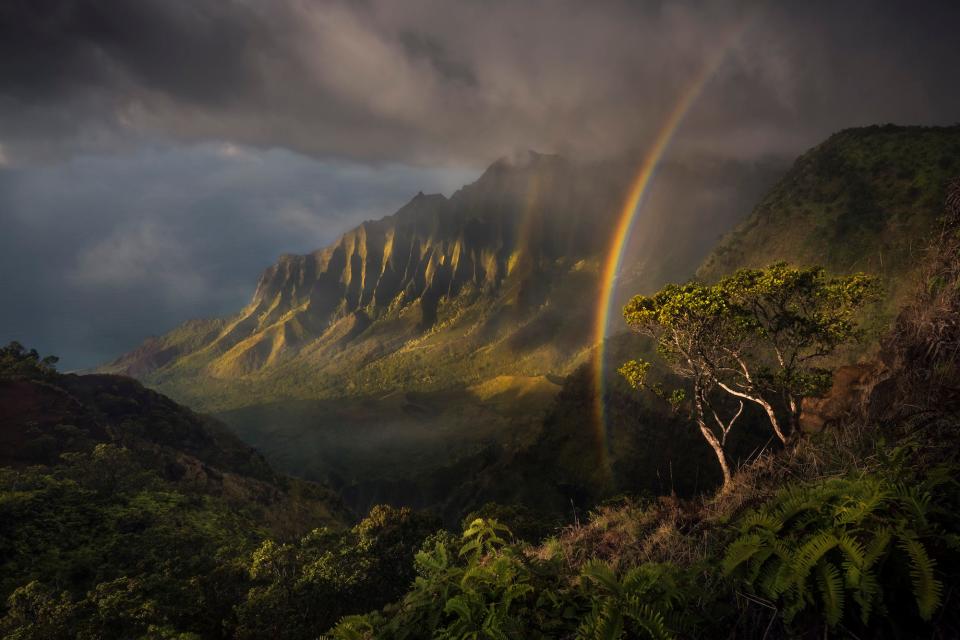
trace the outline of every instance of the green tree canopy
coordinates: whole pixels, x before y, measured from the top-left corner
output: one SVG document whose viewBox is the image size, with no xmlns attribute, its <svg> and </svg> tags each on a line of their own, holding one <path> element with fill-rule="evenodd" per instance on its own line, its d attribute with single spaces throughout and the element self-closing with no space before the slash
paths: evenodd
<svg viewBox="0 0 960 640">
<path fill-rule="evenodd" d="M 688 381 L 692 390 L 691 412 L 705 439 L 716 453 L 727 485 L 730 475 L 723 448 L 728 434 L 741 414 L 744 400 L 762 406 L 777 437 L 785 443 L 795 429 L 803 397 L 821 393 L 830 382 L 830 372 L 820 365 L 840 347 L 859 338 L 858 313 L 879 292 L 874 278 L 863 274 L 831 277 L 820 267 L 798 268 L 780 262 L 764 269 L 744 269 L 711 285 L 698 282 L 666 286 L 652 296 L 636 295 L 624 308 L 624 318 L 631 328 L 654 339 L 658 353 L 673 373 Z M 647 387 L 677 407 L 686 399 L 680 390 L 668 395 L 662 388 L 647 383 L 651 363 L 632 359 L 619 370 L 634 388 Z M 739 400 L 739 408 L 721 417 L 719 393 L 725 393 Z M 787 429 L 777 412 L 787 413 Z"/>
<path fill-rule="evenodd" d="M 691 404 L 692 414 L 705 440 L 715 453 L 722 471 L 725 488 L 731 482 L 731 473 L 724 449 L 727 436 L 742 413 L 743 403 L 732 416 L 721 417 L 717 395 L 717 380 L 713 371 L 713 363 L 721 359 L 731 344 L 740 344 L 747 341 L 750 329 L 739 308 L 731 304 L 720 288 L 695 282 L 680 285 L 669 284 L 652 296 L 635 296 L 624 308 L 625 319 L 633 329 L 654 339 L 659 353 L 672 372 L 690 383 L 692 390 Z M 683 403 L 687 395 L 679 390 L 668 395 L 657 385 L 648 384 L 649 362 L 633 360 L 622 365 L 620 372 L 634 388 L 647 388 L 668 400 L 676 409 Z"/>
<path fill-rule="evenodd" d="M 16 341 L 12 341 L 5 346 L 0 347 L 0 380 L 9 379 L 43 379 L 56 373 L 55 366 L 59 359 L 55 356 L 41 357 L 35 348 L 28 351 L 23 345 Z"/>
</svg>

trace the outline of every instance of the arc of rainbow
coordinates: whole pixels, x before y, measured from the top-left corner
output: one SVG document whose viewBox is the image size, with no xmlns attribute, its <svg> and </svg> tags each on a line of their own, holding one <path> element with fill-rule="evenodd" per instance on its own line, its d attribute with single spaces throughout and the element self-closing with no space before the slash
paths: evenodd
<svg viewBox="0 0 960 640">
<path fill-rule="evenodd" d="M 595 350 L 594 355 L 596 437 L 601 466 L 608 470 L 606 414 L 604 404 L 605 386 L 604 381 L 605 347 L 613 300 L 615 296 L 616 282 L 630 234 L 648 188 L 665 153 L 685 117 L 723 61 L 731 48 L 741 37 L 753 20 L 745 20 L 726 40 L 725 46 L 721 47 L 705 64 L 689 86 L 684 90 L 661 126 L 631 183 L 618 217 L 611 244 L 602 267 L 600 279 L 600 293 L 595 320 L 594 335 Z"/>
</svg>

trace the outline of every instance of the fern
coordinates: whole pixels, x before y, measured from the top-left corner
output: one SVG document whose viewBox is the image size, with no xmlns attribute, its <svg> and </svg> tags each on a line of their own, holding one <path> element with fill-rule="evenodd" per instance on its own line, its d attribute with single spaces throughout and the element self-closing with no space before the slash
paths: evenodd
<svg viewBox="0 0 960 640">
<path fill-rule="evenodd" d="M 676 579 L 676 568 L 670 565 L 647 563 L 631 569 L 620 580 L 610 567 L 602 563 L 593 562 L 587 564 L 581 572 L 581 585 L 590 592 L 592 608 L 578 629 L 578 638 L 596 640 L 617 640 L 625 634 L 659 640 L 673 637 L 665 616 L 682 603 L 684 593 Z"/>
<path fill-rule="evenodd" d="M 935 577 L 934 572 L 935 561 L 930 558 L 922 544 L 912 534 L 902 535 L 898 546 L 906 552 L 910 559 L 910 573 L 914 589 L 914 594 L 921 618 L 925 620 L 930 620 L 941 602 L 942 583 Z"/>
<path fill-rule="evenodd" d="M 891 484 L 873 475 L 854 478 L 834 478 L 787 488 L 762 507 L 742 517 L 738 524 L 739 535 L 727 546 L 722 563 L 723 575 L 736 576 L 752 591 L 776 603 L 788 625 L 805 613 L 804 621 L 817 614 L 828 627 L 835 627 L 848 618 L 847 601 L 853 602 L 854 621 L 867 629 L 877 611 L 884 610 L 887 598 L 897 598 L 902 581 L 894 574 L 897 566 L 908 566 L 912 597 L 922 620 L 930 620 L 942 602 L 942 584 L 935 575 L 935 563 L 923 541 L 925 536 L 936 536 L 948 547 L 947 535 L 930 525 L 931 497 L 927 489 Z M 891 554 L 901 554 L 906 564 L 886 563 Z"/>
<path fill-rule="evenodd" d="M 728 575 L 743 563 L 753 557 L 761 548 L 763 544 L 759 535 L 755 534 L 750 534 L 741 537 L 736 540 L 728 547 L 722 563 L 722 569 L 724 573 Z"/>
<path fill-rule="evenodd" d="M 584 619 L 583 623 L 578 630 L 578 638 L 594 640 L 619 640 L 622 636 L 624 631 L 623 627 L 624 619 L 615 600 L 608 600 L 603 603 Z"/>
<path fill-rule="evenodd" d="M 817 565 L 817 582 L 819 586 L 824 609 L 824 616 L 830 628 L 836 626 L 842 618 L 844 605 L 844 590 L 843 581 L 839 570 L 829 562 L 822 562 Z"/>
<path fill-rule="evenodd" d="M 460 557 L 469 555 L 480 556 L 506 544 L 505 540 L 500 534 L 508 537 L 512 535 L 509 529 L 494 519 L 476 518 L 463 533 L 464 544 L 461 548 Z"/>
<path fill-rule="evenodd" d="M 638 626 L 644 630 L 649 637 L 658 640 L 668 640 L 674 636 L 668 631 L 663 615 L 648 604 L 642 604 L 639 597 L 635 596 L 627 598 L 623 614 Z"/>
<path fill-rule="evenodd" d="M 598 561 L 588 562 L 582 570 L 581 577 L 588 579 L 593 580 L 599 583 L 610 592 L 618 596 L 622 594 L 622 588 L 620 583 L 612 569 L 605 563 Z"/>
</svg>

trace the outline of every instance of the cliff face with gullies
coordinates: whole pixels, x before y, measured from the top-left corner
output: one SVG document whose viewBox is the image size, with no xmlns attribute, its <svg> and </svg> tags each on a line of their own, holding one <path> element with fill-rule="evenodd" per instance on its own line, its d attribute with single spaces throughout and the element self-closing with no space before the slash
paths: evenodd
<svg viewBox="0 0 960 640">
<path fill-rule="evenodd" d="M 517 289 L 519 307 L 535 302 L 530 295 L 544 272 L 562 263 L 597 253 L 598 234 L 583 227 L 587 217 L 568 210 L 569 215 L 547 227 L 542 217 L 545 209 L 556 211 L 560 202 L 576 194 L 567 193 L 569 167 L 556 157 L 532 156 L 520 170 L 503 163 L 492 166 L 479 182 L 447 199 L 443 195 L 418 195 L 391 217 L 364 223 L 340 238 L 334 245 L 305 256 L 284 256 L 261 276 L 252 300 L 239 319 L 216 340 L 225 355 L 213 367 L 221 375 L 244 373 L 277 363 L 316 339 L 320 344 L 345 343 L 364 331 L 372 322 L 393 314 L 403 317 L 410 334 L 428 331 L 437 323 L 440 301 L 498 294 L 508 278 Z"/>
<path fill-rule="evenodd" d="M 451 196 L 419 194 L 394 215 L 361 224 L 330 246 L 307 255 L 286 255 L 262 274 L 250 303 L 233 318 L 190 322 L 164 337 L 154 339 L 108 366 L 107 370 L 163 380 L 163 370 L 184 372 L 219 380 L 261 376 L 299 361 L 318 374 L 333 356 L 349 350 L 357 367 L 392 354 L 412 340 L 467 321 L 475 347 L 499 338 L 526 352 L 523 323 L 540 319 L 541 325 L 527 330 L 545 340 L 567 333 L 568 344 L 574 330 L 586 337 L 589 315 L 570 307 L 573 323 L 565 322 L 555 305 L 566 294 L 593 295 L 597 258 L 601 254 L 625 175 L 585 175 L 560 158 L 530 153 L 520 158 L 495 162 L 479 180 Z M 525 373 L 564 370 L 563 362 L 571 353 L 541 354 Z"/>
<path fill-rule="evenodd" d="M 189 321 L 164 336 L 153 338 L 101 370 L 137 376 L 195 407 L 223 411 L 282 396 L 309 398 L 378 393 L 397 388 L 426 390 L 470 384 L 502 375 L 536 376 L 569 373 L 583 358 L 589 346 L 600 264 L 636 165 L 635 159 L 586 164 L 571 162 L 559 157 L 528 152 L 492 164 L 479 179 L 450 196 L 419 194 L 390 217 L 364 222 L 328 247 L 306 255 L 285 255 L 261 275 L 250 303 L 233 317 Z M 620 279 L 625 294 L 687 276 L 715 242 L 717 228 L 728 228 L 742 215 L 745 205 L 770 185 L 780 166 L 696 164 L 664 168 L 636 226 L 636 263 L 626 263 Z M 708 212 L 687 187 L 676 188 L 672 182 L 685 185 L 696 179 L 714 199 Z M 740 197 L 729 197 L 734 185 Z"/>
</svg>

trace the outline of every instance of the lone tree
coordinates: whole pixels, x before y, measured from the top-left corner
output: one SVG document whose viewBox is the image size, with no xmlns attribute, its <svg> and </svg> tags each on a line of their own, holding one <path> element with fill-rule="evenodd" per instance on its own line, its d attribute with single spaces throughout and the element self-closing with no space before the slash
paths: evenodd
<svg viewBox="0 0 960 640">
<path fill-rule="evenodd" d="M 862 274 L 829 278 L 821 267 L 795 268 L 780 262 L 764 269 L 739 271 L 713 285 L 691 282 L 681 285 L 668 285 L 652 296 L 636 296 L 624 307 L 624 317 L 631 329 L 655 339 L 657 350 L 671 371 L 688 382 L 692 390 L 691 412 L 704 438 L 716 454 L 727 486 L 731 476 L 724 448 L 727 436 L 742 413 L 744 400 L 762 406 L 777 437 L 785 444 L 796 429 L 802 397 L 819 394 L 831 383 L 830 371 L 818 365 L 841 346 L 856 340 L 862 334 L 856 322 L 857 312 L 879 292 L 874 279 Z M 631 359 L 619 370 L 634 388 L 646 388 L 669 401 L 676 408 L 686 401 L 685 393 L 680 389 L 668 394 L 658 385 L 648 384 L 649 362 Z M 740 406 L 730 415 L 720 416 L 725 404 L 716 397 L 719 393 L 734 397 Z M 786 412 L 786 430 L 778 413 Z"/>
<path fill-rule="evenodd" d="M 716 400 L 717 383 L 711 364 L 721 358 L 731 341 L 748 339 L 749 328 L 739 316 L 739 309 L 732 305 L 718 288 L 691 282 L 683 285 L 668 285 L 653 296 L 636 296 L 624 307 L 624 318 L 633 329 L 654 339 L 659 353 L 674 374 L 688 381 L 692 387 L 691 412 L 705 440 L 715 453 L 722 471 L 724 488 L 729 486 L 732 475 L 725 451 L 726 438 L 744 409 L 742 401 L 734 415 L 721 417 Z M 634 388 L 645 388 L 668 401 L 677 410 L 686 400 L 686 393 L 680 389 L 668 394 L 659 384 L 650 384 L 648 376 L 652 363 L 641 360 L 631 360 L 620 367 L 620 372 Z"/>
</svg>

